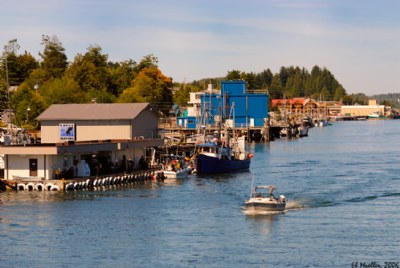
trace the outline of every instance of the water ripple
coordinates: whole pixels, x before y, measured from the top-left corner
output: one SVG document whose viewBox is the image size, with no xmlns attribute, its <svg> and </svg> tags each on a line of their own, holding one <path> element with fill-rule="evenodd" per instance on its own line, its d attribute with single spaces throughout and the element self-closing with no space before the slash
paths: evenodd
<svg viewBox="0 0 400 268">
<path fill-rule="evenodd" d="M 400 203 L 400 179 L 399 175 L 400 150 L 397 145 L 400 138 L 400 121 L 383 122 L 340 122 L 326 128 L 310 130 L 310 137 L 289 141 L 275 141 L 268 144 L 251 144 L 254 155 L 250 173 L 198 177 L 194 176 L 182 182 L 167 182 L 95 191 L 64 193 L 0 193 L 0 228 L 1 266 L 8 267 L 110 267 L 279 267 L 350 267 L 352 262 L 373 260 L 382 262 L 396 258 L 400 241 L 400 217 L 398 210 Z M 273 184 L 288 198 L 287 210 L 283 213 L 271 215 L 247 215 L 243 207 L 253 185 Z"/>
</svg>

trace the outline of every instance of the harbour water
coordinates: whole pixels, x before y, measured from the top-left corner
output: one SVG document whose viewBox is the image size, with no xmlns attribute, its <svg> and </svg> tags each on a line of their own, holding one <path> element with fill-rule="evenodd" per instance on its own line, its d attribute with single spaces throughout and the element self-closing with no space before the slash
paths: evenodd
<svg viewBox="0 0 400 268">
<path fill-rule="evenodd" d="M 186 181 L 150 183 L 104 191 L 88 191 L 61 193 L 49 192 L 12 192 L 0 193 L 0 267 L 355 267 L 366 265 L 380 265 L 384 268 L 385 262 L 399 262 L 400 236 L 400 120 L 376 120 L 378 121 L 336 122 L 326 128 L 312 128 L 307 138 L 289 140 L 283 139 L 266 144 L 258 143 L 250 144 L 248 149 L 254 154 L 250 173 L 209 177 L 198 177 L 191 175 Z M 253 174 L 255 185 L 273 184 L 290 200 L 288 212 L 282 214 L 262 215 L 248 215 L 244 209 L 244 201 L 250 194 Z"/>
</svg>

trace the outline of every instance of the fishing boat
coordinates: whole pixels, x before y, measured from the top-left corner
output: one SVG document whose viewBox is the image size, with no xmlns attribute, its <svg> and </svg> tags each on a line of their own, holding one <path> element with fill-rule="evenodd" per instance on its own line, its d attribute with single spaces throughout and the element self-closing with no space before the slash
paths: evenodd
<svg viewBox="0 0 400 268">
<path fill-rule="evenodd" d="M 275 186 L 270 185 L 268 186 L 257 186 L 252 189 L 251 195 L 249 199 L 245 201 L 246 209 L 250 211 L 254 211 L 277 212 L 281 212 L 285 210 L 286 204 L 286 200 L 285 196 L 281 195 L 278 197 L 275 196 L 273 192 L 277 189 Z"/>
<path fill-rule="evenodd" d="M 198 175 L 207 174 L 216 174 L 227 173 L 244 172 L 249 171 L 252 155 L 251 153 L 247 154 L 243 151 L 235 151 L 233 147 L 229 146 L 225 146 L 214 141 L 196 145 L 197 151 L 195 161 L 196 171 Z"/>
<path fill-rule="evenodd" d="M 244 172 L 249 171 L 251 162 L 252 154 L 245 151 L 245 136 L 240 134 L 240 131 L 236 131 L 235 128 L 234 103 L 233 103 L 228 117 L 225 117 L 222 113 L 223 108 L 220 101 L 218 101 L 219 105 L 218 108 L 219 114 L 215 117 L 219 119 L 215 122 L 218 126 L 218 130 L 215 130 L 213 135 L 207 135 L 207 118 L 213 117 L 206 112 L 210 109 L 204 106 L 205 110 L 202 114 L 202 125 L 199 124 L 199 135 L 203 130 L 202 140 L 195 145 L 195 160 L 194 162 L 197 175 Z M 218 96 L 218 99 L 225 103 L 224 96 Z"/>
</svg>

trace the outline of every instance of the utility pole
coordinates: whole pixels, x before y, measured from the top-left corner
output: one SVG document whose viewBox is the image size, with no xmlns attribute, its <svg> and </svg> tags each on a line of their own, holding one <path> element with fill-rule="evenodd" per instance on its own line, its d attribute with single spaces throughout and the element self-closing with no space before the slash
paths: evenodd
<svg viewBox="0 0 400 268">
<path fill-rule="evenodd" d="M 19 45 L 17 43 L 17 39 L 13 39 L 7 42 L 9 43 L 5 45 L 4 48 L 5 65 L 6 75 L 7 96 L 8 112 L 8 126 L 10 130 L 11 124 L 11 116 L 10 97 L 10 84 L 9 79 L 8 60 L 8 56 L 12 53 L 17 53 L 15 52 L 19 49 Z"/>
</svg>

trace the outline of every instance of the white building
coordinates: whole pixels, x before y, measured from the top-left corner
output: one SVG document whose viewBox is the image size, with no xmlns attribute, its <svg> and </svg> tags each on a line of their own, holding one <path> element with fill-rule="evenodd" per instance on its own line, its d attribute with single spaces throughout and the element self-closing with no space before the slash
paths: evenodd
<svg viewBox="0 0 400 268">
<path fill-rule="evenodd" d="M 128 103 L 102 104 L 94 103 L 92 104 L 60 104 L 52 105 L 37 118 L 41 124 L 41 144 L 12 145 L 0 147 L 0 154 L 4 154 L 4 177 L 9 180 L 18 177 L 27 177 L 47 179 L 53 179 L 57 169 L 69 175 L 76 176 L 83 174 L 82 168 L 86 162 L 91 170 L 90 175 L 95 175 L 94 168 L 100 168 L 96 171 L 105 174 L 118 169 L 122 170 L 126 167 L 128 159 L 132 159 L 136 167 L 140 158 L 146 154 L 146 148 L 150 148 L 163 145 L 163 140 L 158 138 L 158 116 L 149 103 Z"/>
<path fill-rule="evenodd" d="M 369 100 L 369 104 L 367 105 L 343 105 L 341 108 L 341 115 L 346 116 L 344 115 L 353 116 L 367 116 L 371 114 L 376 113 L 380 115 L 380 116 L 384 116 L 386 112 L 385 111 L 385 106 L 383 105 L 378 105 L 376 100 Z"/>
<path fill-rule="evenodd" d="M 187 111 L 187 116 L 201 117 L 201 99 L 204 94 L 220 94 L 220 90 L 216 90 L 212 88 L 212 84 L 209 84 L 207 90 L 200 92 L 190 92 L 189 95 L 190 98 L 188 102 Z"/>
</svg>

